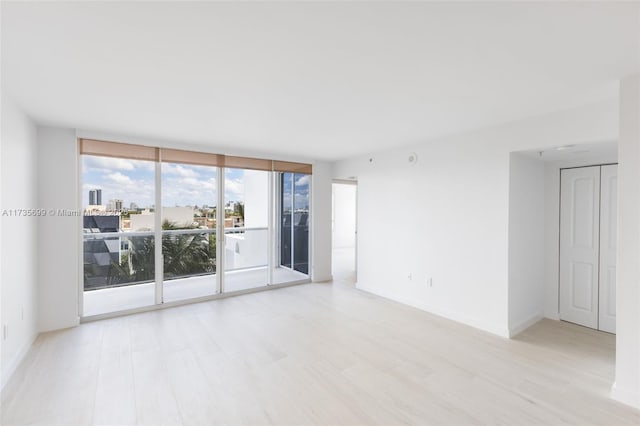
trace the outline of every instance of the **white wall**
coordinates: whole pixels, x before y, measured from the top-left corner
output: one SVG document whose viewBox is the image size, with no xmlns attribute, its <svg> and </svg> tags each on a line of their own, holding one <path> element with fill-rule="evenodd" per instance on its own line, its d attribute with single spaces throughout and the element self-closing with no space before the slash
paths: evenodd
<svg viewBox="0 0 640 426">
<path fill-rule="evenodd" d="M 620 95 L 620 127 L 618 181 L 618 235 L 616 299 L 616 380 L 612 393 L 615 399 L 640 408 L 640 74 L 621 80 Z"/>
<path fill-rule="evenodd" d="M 38 217 L 8 216 L 3 215 L 1 221 L 1 254 L 0 277 L 1 323 L 7 330 L 6 340 L 2 340 L 1 353 L 0 387 L 4 386 L 30 347 L 37 334 L 37 283 L 36 266 L 38 262 Z M 39 207 L 37 196 L 36 127 L 11 99 L 2 94 L 1 167 L 1 211 L 17 209 L 30 209 Z"/>
<path fill-rule="evenodd" d="M 40 332 L 74 326 L 79 323 L 79 292 L 78 288 L 79 278 L 79 255 L 81 236 L 82 218 L 70 216 L 62 217 L 49 215 L 40 219 L 39 237 L 38 241 L 39 321 Z M 77 146 L 75 130 L 40 127 L 38 131 L 38 200 L 40 207 L 48 209 L 66 209 L 73 210 L 79 208 Z"/>
<path fill-rule="evenodd" d="M 332 202 L 333 209 L 332 244 L 333 248 L 354 248 L 356 240 L 356 198 L 357 186 L 354 184 L 333 183 L 332 187 L 333 203 Z"/>
<path fill-rule="evenodd" d="M 507 245 L 509 156 L 506 150 L 499 155 L 494 148 L 459 140 L 450 140 L 374 155 L 371 164 L 366 157 L 360 160 L 367 169 L 346 174 L 358 176 L 358 288 L 414 306 L 502 335 L 507 335 Z M 413 167 L 405 159 L 411 151 L 418 153 L 418 163 Z"/>
<path fill-rule="evenodd" d="M 510 152 L 591 141 L 617 140 L 618 108 L 614 100 L 584 107 L 551 114 L 339 162 L 334 165 L 334 177 L 356 176 L 358 181 L 358 288 L 414 306 L 504 336 L 509 336 L 508 288 L 509 206 Z M 412 167 L 406 159 L 411 152 L 417 153 L 418 161 Z M 398 212 L 397 206 L 403 206 L 402 213 Z M 430 277 L 434 285 L 427 285 Z"/>
<path fill-rule="evenodd" d="M 2 228 L 2 220 L 0 217 L 0 395 L 5 383 L 10 375 L 9 371 L 5 372 L 5 368 L 2 364 L 2 360 L 5 358 L 4 354 L 5 346 L 3 342 L 2 331 L 2 324 L 4 324 L 3 308 L 2 307 L 4 299 L 3 295 L 2 252 L 2 241 L 4 241 L 4 236 Z M 5 115 L 0 117 L 0 213 L 4 208 L 2 193 L 3 194 L 2 186 L 4 181 L 2 177 L 2 163 L 3 159 L 2 150 L 2 146 L 5 139 L 6 126 Z M 8 113 L 2 108 L 6 97 L 3 93 L 0 99 L 0 112 L 4 114 Z"/>
<path fill-rule="evenodd" d="M 247 231 L 243 234 L 229 234 L 225 235 L 225 270 L 257 267 L 260 266 L 266 266 L 268 263 L 269 231 L 265 230 L 251 230 Z"/>
<path fill-rule="evenodd" d="M 311 278 L 313 282 L 322 282 L 332 280 L 331 269 L 331 230 L 332 208 L 331 197 L 332 199 L 332 168 L 331 163 L 323 162 L 315 162 L 313 165 L 313 172 L 311 182 L 311 227 L 312 231 L 311 238 L 311 251 L 310 255 L 312 260 Z"/>
<path fill-rule="evenodd" d="M 268 227 L 269 217 L 269 173 L 262 171 L 245 170 L 243 178 L 244 188 L 244 212 L 245 220 L 244 227 L 257 228 Z"/>
<path fill-rule="evenodd" d="M 514 336 L 542 318 L 544 310 L 545 277 L 544 272 L 544 203 L 545 199 L 544 182 L 544 163 L 536 159 L 513 152 L 510 156 L 509 211 L 509 221 L 508 298 L 509 330 L 510 336 Z"/>
</svg>

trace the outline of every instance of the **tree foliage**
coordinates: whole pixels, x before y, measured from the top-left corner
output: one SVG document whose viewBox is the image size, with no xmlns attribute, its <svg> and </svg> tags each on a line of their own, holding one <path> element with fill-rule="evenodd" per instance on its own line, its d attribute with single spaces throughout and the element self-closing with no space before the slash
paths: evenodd
<svg viewBox="0 0 640 426">
<path fill-rule="evenodd" d="M 167 233 L 162 236 L 163 270 L 165 279 L 172 279 L 197 275 L 211 274 L 216 272 L 216 235 L 204 232 L 187 234 L 175 233 Z M 109 280 L 109 285 L 114 285 L 137 282 L 153 281 L 155 277 L 154 236 L 130 237 L 128 254 L 120 257 L 119 262 L 112 262 Z M 173 222 L 165 220 L 162 225 L 163 230 L 197 229 L 195 225 L 180 226 Z"/>
</svg>

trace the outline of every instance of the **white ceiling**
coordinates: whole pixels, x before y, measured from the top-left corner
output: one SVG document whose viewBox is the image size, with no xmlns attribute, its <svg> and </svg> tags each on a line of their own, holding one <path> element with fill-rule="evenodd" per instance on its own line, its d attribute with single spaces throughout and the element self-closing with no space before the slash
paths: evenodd
<svg viewBox="0 0 640 426">
<path fill-rule="evenodd" d="M 244 3 L 169 2 L 111 3 L 80 2 L 2 3 L 2 87 L 39 123 L 220 146 L 233 151 L 261 151 L 296 157 L 331 160 L 413 143 L 431 138 L 614 97 L 620 77 L 640 71 L 640 4 L 607 2 L 529 3 L 405 3 L 401 2 L 343 3 Z"/>
</svg>

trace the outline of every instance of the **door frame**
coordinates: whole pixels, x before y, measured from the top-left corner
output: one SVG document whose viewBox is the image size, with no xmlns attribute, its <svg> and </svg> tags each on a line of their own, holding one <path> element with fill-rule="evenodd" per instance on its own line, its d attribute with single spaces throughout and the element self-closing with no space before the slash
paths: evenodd
<svg viewBox="0 0 640 426">
<path fill-rule="evenodd" d="M 557 188 L 558 204 L 557 216 L 558 220 L 557 247 L 557 314 L 557 320 L 567 321 L 561 318 L 561 236 L 562 222 L 561 218 L 562 208 L 562 174 L 563 170 L 577 169 L 593 167 L 599 167 L 601 168 L 605 166 L 618 165 L 618 161 L 607 161 L 603 162 L 599 162 L 575 166 L 559 167 L 558 172 L 558 184 Z M 598 298 L 600 293 L 600 271 L 598 270 Z M 600 330 L 599 326 L 596 328 L 591 328 L 597 331 L 608 332 L 604 330 Z M 597 304 L 598 314 L 598 325 L 599 323 L 599 299 Z M 601 200 L 602 187 L 600 185 L 599 194 Z M 600 267 L 600 255 L 598 255 L 598 268 Z M 600 172 L 600 179 L 602 178 L 601 171 Z M 600 241 L 598 241 L 598 245 L 600 245 Z"/>
<path fill-rule="evenodd" d="M 357 178 L 342 179 L 338 178 L 334 178 L 332 181 L 332 189 L 334 184 L 338 184 L 349 185 L 355 186 L 355 225 L 354 248 L 354 269 L 355 279 L 357 283 L 358 269 L 358 226 L 359 222 L 358 217 L 358 205 L 359 207 L 358 198 L 358 182 Z M 332 231 L 331 229 L 332 237 L 332 252 L 333 250 L 333 237 L 335 217 L 335 211 L 336 205 L 332 190 Z"/>
</svg>

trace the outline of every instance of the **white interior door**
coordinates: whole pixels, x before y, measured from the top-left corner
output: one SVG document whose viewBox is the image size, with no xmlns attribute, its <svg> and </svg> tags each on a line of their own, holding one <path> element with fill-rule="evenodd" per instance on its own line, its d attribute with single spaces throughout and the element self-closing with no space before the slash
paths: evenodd
<svg viewBox="0 0 640 426">
<path fill-rule="evenodd" d="M 600 195 L 600 166 L 561 170 L 560 249 L 560 319 L 598 329 L 598 295 L 599 261 Z"/>
<path fill-rule="evenodd" d="M 617 165 L 607 165 L 601 167 L 601 195 L 600 218 L 600 254 L 599 277 L 599 329 L 615 334 L 616 318 L 616 240 L 617 218 Z"/>
</svg>

